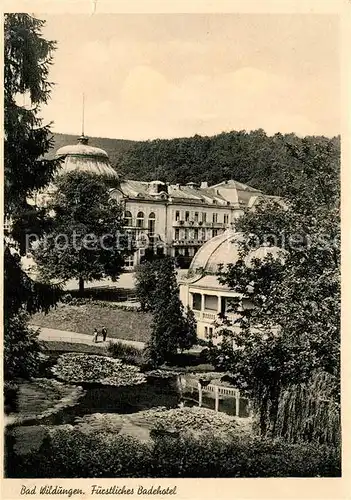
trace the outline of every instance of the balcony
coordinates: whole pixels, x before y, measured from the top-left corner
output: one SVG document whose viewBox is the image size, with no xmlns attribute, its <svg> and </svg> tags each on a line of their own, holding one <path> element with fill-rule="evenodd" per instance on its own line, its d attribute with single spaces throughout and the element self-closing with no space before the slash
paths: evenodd
<svg viewBox="0 0 351 500">
<path fill-rule="evenodd" d="M 177 240 L 173 240 L 172 242 L 172 245 L 177 246 L 200 246 L 204 244 L 205 242 L 205 240 L 193 239 L 181 239 Z"/>
<path fill-rule="evenodd" d="M 211 324 L 216 321 L 220 322 L 218 314 L 220 313 L 216 312 L 211 312 L 207 310 L 203 311 L 193 309 L 193 311 L 195 318 L 199 321 L 201 321 L 206 322 Z M 228 320 L 233 321 L 237 319 L 237 315 L 236 315 L 232 313 L 227 313 L 226 316 Z"/>
</svg>

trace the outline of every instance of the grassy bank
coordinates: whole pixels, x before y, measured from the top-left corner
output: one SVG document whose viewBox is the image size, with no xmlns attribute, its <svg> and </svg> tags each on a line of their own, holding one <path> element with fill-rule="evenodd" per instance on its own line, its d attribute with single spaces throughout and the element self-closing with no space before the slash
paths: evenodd
<svg viewBox="0 0 351 500">
<path fill-rule="evenodd" d="M 31 321 L 33 325 L 56 329 L 63 330 L 92 335 L 93 329 L 96 328 L 101 329 L 102 325 L 106 327 L 108 332 L 108 337 L 129 340 L 145 342 L 150 338 L 151 324 L 151 317 L 149 314 L 135 311 L 125 311 L 120 309 L 109 307 L 104 307 L 96 303 L 80 305 L 61 304 L 56 308 L 51 310 L 48 314 L 38 313 L 32 316 Z"/>
</svg>

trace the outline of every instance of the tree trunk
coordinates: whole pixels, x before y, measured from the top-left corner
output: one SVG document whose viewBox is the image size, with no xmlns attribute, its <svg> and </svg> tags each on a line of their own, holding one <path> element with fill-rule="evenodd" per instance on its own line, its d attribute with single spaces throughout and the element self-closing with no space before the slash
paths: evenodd
<svg viewBox="0 0 351 500">
<path fill-rule="evenodd" d="M 79 295 L 83 295 L 84 293 L 84 279 L 80 277 L 79 280 Z"/>
</svg>

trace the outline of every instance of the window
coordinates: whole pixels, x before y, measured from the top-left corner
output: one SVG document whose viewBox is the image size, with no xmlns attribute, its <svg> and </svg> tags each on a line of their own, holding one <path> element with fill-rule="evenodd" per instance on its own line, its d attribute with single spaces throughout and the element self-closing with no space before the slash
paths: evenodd
<svg viewBox="0 0 351 500">
<path fill-rule="evenodd" d="M 199 233 L 197 228 L 195 229 L 194 230 L 194 239 L 197 240 L 198 240 L 199 236 Z"/>
<path fill-rule="evenodd" d="M 194 221 L 197 222 L 198 222 L 199 218 L 199 214 L 200 213 L 196 212 L 194 214 Z"/>
<path fill-rule="evenodd" d="M 134 263 L 134 257 L 132 254 L 130 257 L 129 255 L 125 261 L 125 267 L 128 268 L 132 268 Z"/>
<path fill-rule="evenodd" d="M 189 211 L 186 211 L 185 214 L 185 221 L 189 221 L 190 215 Z"/>
<path fill-rule="evenodd" d="M 227 224 L 228 224 L 229 220 L 229 215 L 228 214 L 224 214 L 224 223 Z"/>
<path fill-rule="evenodd" d="M 212 338 L 213 336 L 213 328 L 211 327 L 209 327 L 209 335 L 208 333 L 209 338 Z"/>
<path fill-rule="evenodd" d="M 218 309 L 218 297 L 216 296 L 209 295 L 205 295 L 205 309 L 208 310 L 213 311 L 217 311 Z"/>
<path fill-rule="evenodd" d="M 185 229 L 184 232 L 184 239 L 187 240 L 188 238 L 188 229 Z"/>
<path fill-rule="evenodd" d="M 195 310 L 201 310 L 201 294 L 199 293 L 195 293 L 193 294 L 192 295 L 192 309 Z"/>
<path fill-rule="evenodd" d="M 202 228 L 201 233 L 201 239 L 204 240 L 206 239 L 206 229 Z"/>
<path fill-rule="evenodd" d="M 190 247 L 189 250 L 189 256 L 192 257 L 194 256 L 195 251 L 193 247 Z"/>
<path fill-rule="evenodd" d="M 213 229 L 212 232 L 212 237 L 214 237 L 218 235 L 218 230 L 217 229 Z"/>
<path fill-rule="evenodd" d="M 213 213 L 212 220 L 213 218 L 213 223 L 217 223 L 218 221 L 218 215 L 217 213 Z"/>
<path fill-rule="evenodd" d="M 206 340 L 208 337 L 208 327 L 205 326 L 204 329 L 204 333 Z"/>
<path fill-rule="evenodd" d="M 136 223 L 137 227 L 141 228 L 144 227 L 144 213 L 142 212 L 138 212 L 137 217 Z"/>
<path fill-rule="evenodd" d="M 125 225 L 128 226 L 132 226 L 132 215 L 130 211 L 126 211 L 125 214 Z"/>
<path fill-rule="evenodd" d="M 151 212 L 149 216 L 148 225 L 148 231 L 150 235 L 154 235 L 155 231 L 155 227 L 156 217 L 154 212 Z"/>
<path fill-rule="evenodd" d="M 202 214 L 202 222 L 206 222 L 207 219 L 206 214 L 204 211 Z"/>
<path fill-rule="evenodd" d="M 177 210 L 175 213 L 175 220 L 178 221 L 180 220 L 180 212 Z"/>
<path fill-rule="evenodd" d="M 175 240 L 179 240 L 180 236 L 180 231 L 179 229 L 175 229 Z"/>
</svg>

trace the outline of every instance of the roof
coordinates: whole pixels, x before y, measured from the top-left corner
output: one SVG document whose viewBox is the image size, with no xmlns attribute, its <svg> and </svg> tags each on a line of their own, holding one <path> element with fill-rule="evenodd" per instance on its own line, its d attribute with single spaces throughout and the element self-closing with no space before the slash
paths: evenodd
<svg viewBox="0 0 351 500">
<path fill-rule="evenodd" d="M 73 171 L 88 172 L 104 177 L 117 180 L 118 178 L 117 172 L 111 167 L 107 153 L 102 149 L 87 145 L 88 138 L 82 137 L 78 139 L 78 144 L 65 146 L 59 149 L 56 153 L 56 158 L 61 158 L 63 161 L 57 175 L 65 174 Z"/>
<path fill-rule="evenodd" d="M 205 276 L 198 278 L 190 283 L 188 284 L 192 287 L 208 289 L 219 289 L 225 291 L 230 291 L 230 288 L 227 286 L 219 283 L 217 276 L 213 275 L 205 275 Z"/>
<path fill-rule="evenodd" d="M 287 255 L 287 251 L 283 249 L 276 246 L 260 246 L 260 247 L 252 251 L 246 256 L 245 261 L 246 266 L 250 267 L 251 264 L 254 259 L 264 260 L 265 258 L 270 256 L 274 259 L 284 264 L 285 258 L 283 257 Z"/>
<path fill-rule="evenodd" d="M 235 264 L 239 259 L 239 250 L 238 243 L 242 238 L 242 234 L 232 230 L 228 230 L 223 233 L 211 239 L 202 245 L 195 255 L 190 265 L 189 270 L 195 272 L 201 271 L 206 273 L 217 274 L 220 265 Z"/>
<path fill-rule="evenodd" d="M 230 229 L 217 236 L 212 238 L 202 245 L 195 255 L 189 267 L 190 274 L 197 276 L 205 274 L 215 275 L 219 270 L 220 265 L 226 266 L 230 264 L 235 264 L 240 259 L 239 250 L 239 244 L 243 239 L 243 234 Z M 287 251 L 275 246 L 265 246 L 263 245 L 251 251 L 246 257 L 244 261 L 246 266 L 250 267 L 254 259 L 264 260 L 268 255 L 284 263 Z"/>
<path fill-rule="evenodd" d="M 160 181 L 154 181 L 150 182 L 133 180 L 122 180 L 120 184 L 120 191 L 128 198 L 140 198 L 148 200 L 153 200 L 158 197 L 162 198 L 161 194 L 154 190 L 154 186 L 164 184 L 165 188 L 162 196 L 171 202 L 182 203 L 182 202 L 215 206 L 228 206 L 232 205 L 241 206 L 249 206 L 251 198 L 259 196 L 264 196 L 259 190 L 233 180 L 223 182 L 213 186 L 199 187 L 192 183 L 186 185 L 174 184 L 165 184 Z"/>
</svg>

